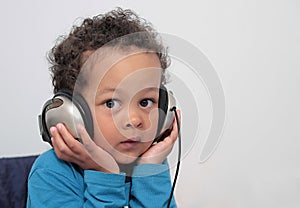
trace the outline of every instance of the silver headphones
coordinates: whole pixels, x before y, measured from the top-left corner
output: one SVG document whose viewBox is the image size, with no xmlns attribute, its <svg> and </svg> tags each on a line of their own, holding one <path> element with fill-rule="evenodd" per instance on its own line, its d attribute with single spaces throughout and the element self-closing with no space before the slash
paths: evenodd
<svg viewBox="0 0 300 208">
<path fill-rule="evenodd" d="M 52 98 L 47 101 L 43 106 L 41 114 L 38 116 L 39 128 L 43 141 L 50 143 L 52 145 L 50 132 L 50 128 L 58 123 L 64 123 L 66 127 L 73 136 L 80 141 L 80 137 L 77 131 L 76 125 L 81 124 L 85 127 L 90 137 L 93 139 L 94 135 L 93 122 L 91 112 L 85 99 L 79 94 L 72 93 L 66 90 L 62 90 L 54 94 Z M 172 92 L 167 90 L 165 86 L 160 86 L 158 106 L 159 112 L 159 116 L 157 133 L 154 142 L 159 142 L 169 134 L 170 134 L 174 118 L 174 114 L 171 112 L 176 105 L 176 100 Z"/>
</svg>

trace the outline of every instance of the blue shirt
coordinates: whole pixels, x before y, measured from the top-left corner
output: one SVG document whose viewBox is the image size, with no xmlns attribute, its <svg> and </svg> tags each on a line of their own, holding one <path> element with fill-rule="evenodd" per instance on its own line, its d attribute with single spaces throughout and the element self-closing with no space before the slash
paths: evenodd
<svg viewBox="0 0 300 208">
<path fill-rule="evenodd" d="M 145 164 L 136 166 L 133 171 L 131 181 L 126 182 L 126 178 L 125 173 L 113 174 L 90 170 L 83 170 L 78 166 L 72 163 L 66 162 L 58 158 L 52 149 L 39 156 L 32 167 L 28 180 L 28 187 L 27 208 L 38 208 L 45 207 L 49 208 L 68 207 L 76 208 L 79 207 L 118 208 L 128 206 L 132 208 L 141 207 L 151 207 L 156 208 L 167 207 L 170 193 L 172 188 L 168 166 L 167 164 Z M 171 207 L 176 207 L 174 199 L 172 199 Z"/>
</svg>

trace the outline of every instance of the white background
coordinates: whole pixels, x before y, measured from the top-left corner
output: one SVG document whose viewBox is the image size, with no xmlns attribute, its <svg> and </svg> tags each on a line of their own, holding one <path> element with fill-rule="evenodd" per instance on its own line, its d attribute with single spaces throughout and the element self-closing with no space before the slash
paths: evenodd
<svg viewBox="0 0 300 208">
<path fill-rule="evenodd" d="M 57 37 L 68 33 L 78 17 L 89 17 L 108 11 L 117 6 L 134 9 L 138 14 L 152 22 L 159 32 L 176 35 L 190 42 L 202 51 L 212 63 L 222 82 L 226 100 L 226 123 L 221 141 L 212 157 L 202 165 L 198 161 L 202 142 L 198 140 L 183 159 L 176 194 L 179 207 L 228 208 L 251 208 L 255 207 L 290 208 L 300 207 L 300 91 L 300 2 L 296 0 L 264 0 L 258 1 L 236 0 L 174 1 L 170 0 L 160 1 L 136 1 L 132 0 L 114 1 L 91 0 L 87 1 L 72 0 L 66 1 L 57 0 L 47 1 L 32 0 L 20 1 L 12 0 L 0 2 L 0 17 L 1 74 L 0 78 L 1 94 L 0 122 L 1 126 L 0 137 L 0 156 L 3 157 L 38 154 L 48 149 L 49 145 L 43 143 L 38 134 L 37 117 L 43 104 L 51 95 L 52 91 L 46 54 L 54 44 Z M 183 130 L 188 131 L 189 119 L 185 117 Z M 203 128 L 210 125 L 203 119 Z M 200 140 L 206 136 L 198 136 Z M 183 116 L 189 112 L 183 112 Z"/>
</svg>

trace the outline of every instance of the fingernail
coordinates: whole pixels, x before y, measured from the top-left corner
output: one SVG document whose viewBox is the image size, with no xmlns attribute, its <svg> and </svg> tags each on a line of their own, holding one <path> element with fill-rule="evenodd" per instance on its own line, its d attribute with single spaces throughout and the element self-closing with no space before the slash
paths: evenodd
<svg viewBox="0 0 300 208">
<path fill-rule="evenodd" d="M 50 130 L 51 133 L 53 134 L 55 130 L 55 127 L 51 127 Z"/>
<path fill-rule="evenodd" d="M 63 124 L 59 123 L 58 122 L 57 127 L 60 131 L 62 129 L 62 125 Z"/>
<path fill-rule="evenodd" d="M 84 128 L 82 124 L 77 124 L 77 129 L 82 133 Z"/>
<path fill-rule="evenodd" d="M 78 125 L 77 123 L 77 127 L 82 129 L 83 127 L 83 125 L 79 123 Z"/>
</svg>

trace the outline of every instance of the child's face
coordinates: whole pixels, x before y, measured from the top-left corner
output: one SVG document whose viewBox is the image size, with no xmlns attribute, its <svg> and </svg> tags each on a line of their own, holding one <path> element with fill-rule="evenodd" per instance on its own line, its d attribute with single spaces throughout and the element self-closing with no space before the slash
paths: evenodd
<svg viewBox="0 0 300 208">
<path fill-rule="evenodd" d="M 112 66 L 101 79 L 95 95 L 95 103 L 93 111 L 94 123 L 95 131 L 94 140 L 96 144 L 104 149 L 112 155 L 119 164 L 127 164 L 132 162 L 150 147 L 154 139 L 157 129 L 159 89 L 162 72 L 160 62 L 156 54 L 152 53 L 141 53 L 129 56 L 123 59 Z"/>
</svg>

